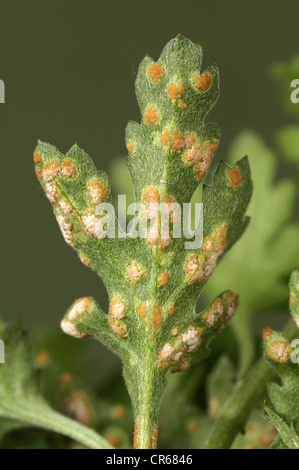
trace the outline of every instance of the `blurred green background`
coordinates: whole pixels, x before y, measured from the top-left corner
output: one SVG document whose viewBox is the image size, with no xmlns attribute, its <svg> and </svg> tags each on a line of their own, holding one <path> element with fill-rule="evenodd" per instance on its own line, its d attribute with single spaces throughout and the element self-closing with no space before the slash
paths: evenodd
<svg viewBox="0 0 299 470">
<path fill-rule="evenodd" d="M 207 120 L 217 121 L 221 130 L 221 145 L 216 159 L 226 159 L 227 150 L 238 132 L 247 127 L 258 131 L 266 140 L 271 141 L 274 130 L 291 121 L 282 108 L 278 98 L 278 88 L 269 73 L 269 66 L 275 62 L 290 60 L 298 50 L 298 31 L 299 3 L 295 0 L 278 1 L 270 0 L 245 2 L 240 0 L 218 1 L 138 1 L 134 0 L 105 2 L 93 0 L 0 0 L 0 77 L 6 84 L 6 103 L 0 105 L 1 205 L 1 280 L 2 294 L 0 315 L 7 320 L 19 317 L 27 327 L 57 327 L 65 311 L 77 297 L 92 295 L 107 311 L 107 296 L 102 284 L 95 274 L 82 265 L 72 249 L 64 242 L 48 201 L 45 197 L 34 173 L 32 155 L 37 139 L 48 141 L 65 153 L 75 141 L 90 154 L 99 169 L 108 169 L 117 156 L 126 154 L 124 132 L 127 121 L 140 119 L 134 88 L 134 83 L 139 64 L 146 53 L 157 59 L 166 42 L 180 33 L 195 42 L 202 42 L 204 49 L 204 67 L 215 61 L 220 69 L 221 97 Z"/>
</svg>

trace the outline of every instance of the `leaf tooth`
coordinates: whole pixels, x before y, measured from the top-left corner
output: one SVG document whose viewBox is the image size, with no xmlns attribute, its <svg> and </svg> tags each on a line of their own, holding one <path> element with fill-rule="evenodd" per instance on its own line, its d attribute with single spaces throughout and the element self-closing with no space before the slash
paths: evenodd
<svg viewBox="0 0 299 470">
<path fill-rule="evenodd" d="M 213 304 L 200 315 L 200 319 L 203 323 L 208 331 L 217 334 L 230 322 L 237 309 L 239 304 L 239 300 L 237 295 L 231 291 L 226 291 L 223 293 L 214 300 Z"/>
<path fill-rule="evenodd" d="M 76 338 L 84 338 L 88 336 L 94 337 L 113 349 L 120 353 L 123 346 L 123 341 L 128 335 L 127 327 L 123 319 L 119 320 L 109 316 L 105 315 L 99 307 L 96 301 L 91 297 L 84 297 L 75 301 L 66 313 L 61 323 L 61 327 L 64 332 Z"/>
</svg>

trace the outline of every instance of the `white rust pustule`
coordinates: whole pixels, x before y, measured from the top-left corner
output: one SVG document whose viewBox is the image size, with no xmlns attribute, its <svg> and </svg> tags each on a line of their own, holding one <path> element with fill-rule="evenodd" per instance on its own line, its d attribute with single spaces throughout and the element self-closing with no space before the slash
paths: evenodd
<svg viewBox="0 0 299 470">
<path fill-rule="evenodd" d="M 65 318 L 61 321 L 60 325 L 63 332 L 78 339 L 83 338 L 87 336 L 85 333 L 81 333 L 77 328 L 75 324 L 71 323 L 70 321 Z"/>
<path fill-rule="evenodd" d="M 73 209 L 72 208 L 65 198 L 63 198 L 59 200 L 58 205 L 62 212 L 66 215 L 71 215 L 73 213 Z"/>
<path fill-rule="evenodd" d="M 199 347 L 201 343 L 200 338 L 203 332 L 202 328 L 191 326 L 190 325 L 187 332 L 181 335 L 182 341 L 187 347 L 187 352 L 191 352 L 195 351 Z"/>
<path fill-rule="evenodd" d="M 46 166 L 42 169 L 42 176 L 45 181 L 49 182 L 56 178 L 60 172 L 61 170 L 59 163 L 55 162 L 54 162 Z"/>
<path fill-rule="evenodd" d="M 87 334 L 79 331 L 75 323 L 81 315 L 83 315 L 87 313 L 90 307 L 92 299 L 89 297 L 83 297 L 76 301 L 68 312 L 65 318 L 61 321 L 60 325 L 62 330 L 67 334 L 72 336 L 76 338 L 83 338 L 87 336 Z"/>
<path fill-rule="evenodd" d="M 146 275 L 146 269 L 141 268 L 137 263 L 135 260 L 133 260 L 127 270 L 126 275 L 129 280 L 130 283 L 134 285 L 138 283 L 141 280 L 142 276 Z"/>
<path fill-rule="evenodd" d="M 68 319 L 73 321 L 77 319 L 79 315 L 81 315 L 87 312 L 91 302 L 91 298 L 89 297 L 85 297 L 81 298 L 76 301 L 71 309 L 68 314 Z"/>
<path fill-rule="evenodd" d="M 95 181 L 88 186 L 88 189 L 91 200 L 91 204 L 101 204 L 107 197 L 107 185 L 102 181 Z"/>
<path fill-rule="evenodd" d="M 59 225 L 62 233 L 65 240 L 69 245 L 74 246 L 74 238 L 72 233 L 73 223 L 71 222 L 67 222 L 64 216 L 60 215 L 57 215 L 56 218 Z"/>
<path fill-rule="evenodd" d="M 89 234 L 99 239 L 100 241 L 106 234 L 106 230 L 104 226 L 104 221 L 105 223 L 104 217 L 98 217 L 94 214 L 91 211 L 90 213 L 83 215 L 81 219 L 86 230 Z"/>
<path fill-rule="evenodd" d="M 58 191 L 56 185 L 52 183 L 47 183 L 45 186 L 45 193 L 47 197 L 52 204 L 55 204 L 56 200 L 55 198 L 58 194 Z"/>
</svg>

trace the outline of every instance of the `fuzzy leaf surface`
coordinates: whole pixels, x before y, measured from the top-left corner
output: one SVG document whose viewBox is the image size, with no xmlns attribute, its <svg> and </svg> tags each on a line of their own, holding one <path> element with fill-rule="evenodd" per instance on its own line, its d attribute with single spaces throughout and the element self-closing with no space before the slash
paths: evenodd
<svg viewBox="0 0 299 470">
<path fill-rule="evenodd" d="M 169 372 L 184 370 L 208 355 L 210 342 L 230 320 L 238 305 L 238 297 L 229 290 L 222 292 L 206 310 L 199 315 L 195 313 L 195 304 L 204 286 L 222 257 L 243 233 L 249 221 L 245 214 L 251 196 L 252 184 L 247 157 L 238 161 L 233 168 L 221 162 L 216 172 L 212 184 L 203 188 L 203 243 L 187 249 L 184 242 L 190 241 L 185 232 L 177 237 L 176 232 L 184 223 L 183 204 L 189 203 L 196 188 L 204 180 L 219 144 L 219 129 L 215 123 L 205 123 L 205 117 L 217 100 L 219 93 L 219 76 L 217 67 L 213 65 L 201 73 L 202 48 L 179 36 L 166 45 L 157 62 L 147 55 L 140 65 L 136 81 L 136 93 L 141 113 L 141 123 L 129 122 L 126 131 L 126 141 L 128 152 L 128 165 L 133 183 L 135 203 L 144 205 L 136 210 L 135 221 L 136 237 L 126 233 L 107 203 L 111 203 L 111 188 L 107 173 L 96 170 L 90 158 L 77 144 L 64 156 L 53 146 L 39 141 L 34 154 L 37 175 L 53 208 L 65 240 L 77 251 L 83 263 L 95 270 L 103 280 L 109 293 L 110 307 L 108 314 L 104 313 L 92 297 L 79 298 L 67 312 L 61 324 L 65 332 L 77 338 L 92 336 L 100 340 L 120 356 L 124 364 L 124 376 L 132 401 L 136 420 L 135 445 L 139 447 L 156 446 L 157 420 L 159 406 Z M 168 218 L 169 232 L 162 223 L 166 213 Z M 116 226 L 115 237 L 108 235 L 109 228 Z M 104 213 L 98 210 L 105 204 Z"/>
</svg>

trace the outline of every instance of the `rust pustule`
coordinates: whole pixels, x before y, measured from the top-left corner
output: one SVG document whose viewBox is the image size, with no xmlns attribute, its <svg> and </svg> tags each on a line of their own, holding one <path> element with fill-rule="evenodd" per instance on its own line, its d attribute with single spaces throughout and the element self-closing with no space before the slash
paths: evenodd
<svg viewBox="0 0 299 470">
<path fill-rule="evenodd" d="M 130 153 L 134 153 L 136 152 L 135 149 L 134 143 L 131 141 L 130 140 L 127 144 L 127 149 L 129 152 Z"/>
<path fill-rule="evenodd" d="M 168 284 L 168 273 L 166 272 L 162 272 L 159 278 L 159 285 L 160 287 L 165 286 Z"/>
<path fill-rule="evenodd" d="M 34 151 L 33 157 L 34 163 L 40 163 L 42 161 L 41 157 L 40 152 L 36 151 L 35 153 Z"/>
<path fill-rule="evenodd" d="M 195 75 L 196 85 L 199 90 L 207 90 L 209 87 L 211 82 L 211 78 L 209 74 L 204 73 L 201 75 L 200 76 L 197 72 Z"/>
<path fill-rule="evenodd" d="M 161 310 L 159 306 L 157 304 L 154 308 L 152 317 L 153 327 L 153 334 L 155 334 L 162 324 L 163 318 L 162 320 Z"/>
<path fill-rule="evenodd" d="M 150 107 L 144 116 L 145 123 L 148 125 L 156 125 L 160 119 L 159 114 L 156 108 L 152 107 Z"/>
<path fill-rule="evenodd" d="M 139 423 L 138 418 L 135 423 L 134 432 L 134 445 L 133 443 L 134 449 L 136 449 L 138 448 L 138 437 Z"/>
</svg>

